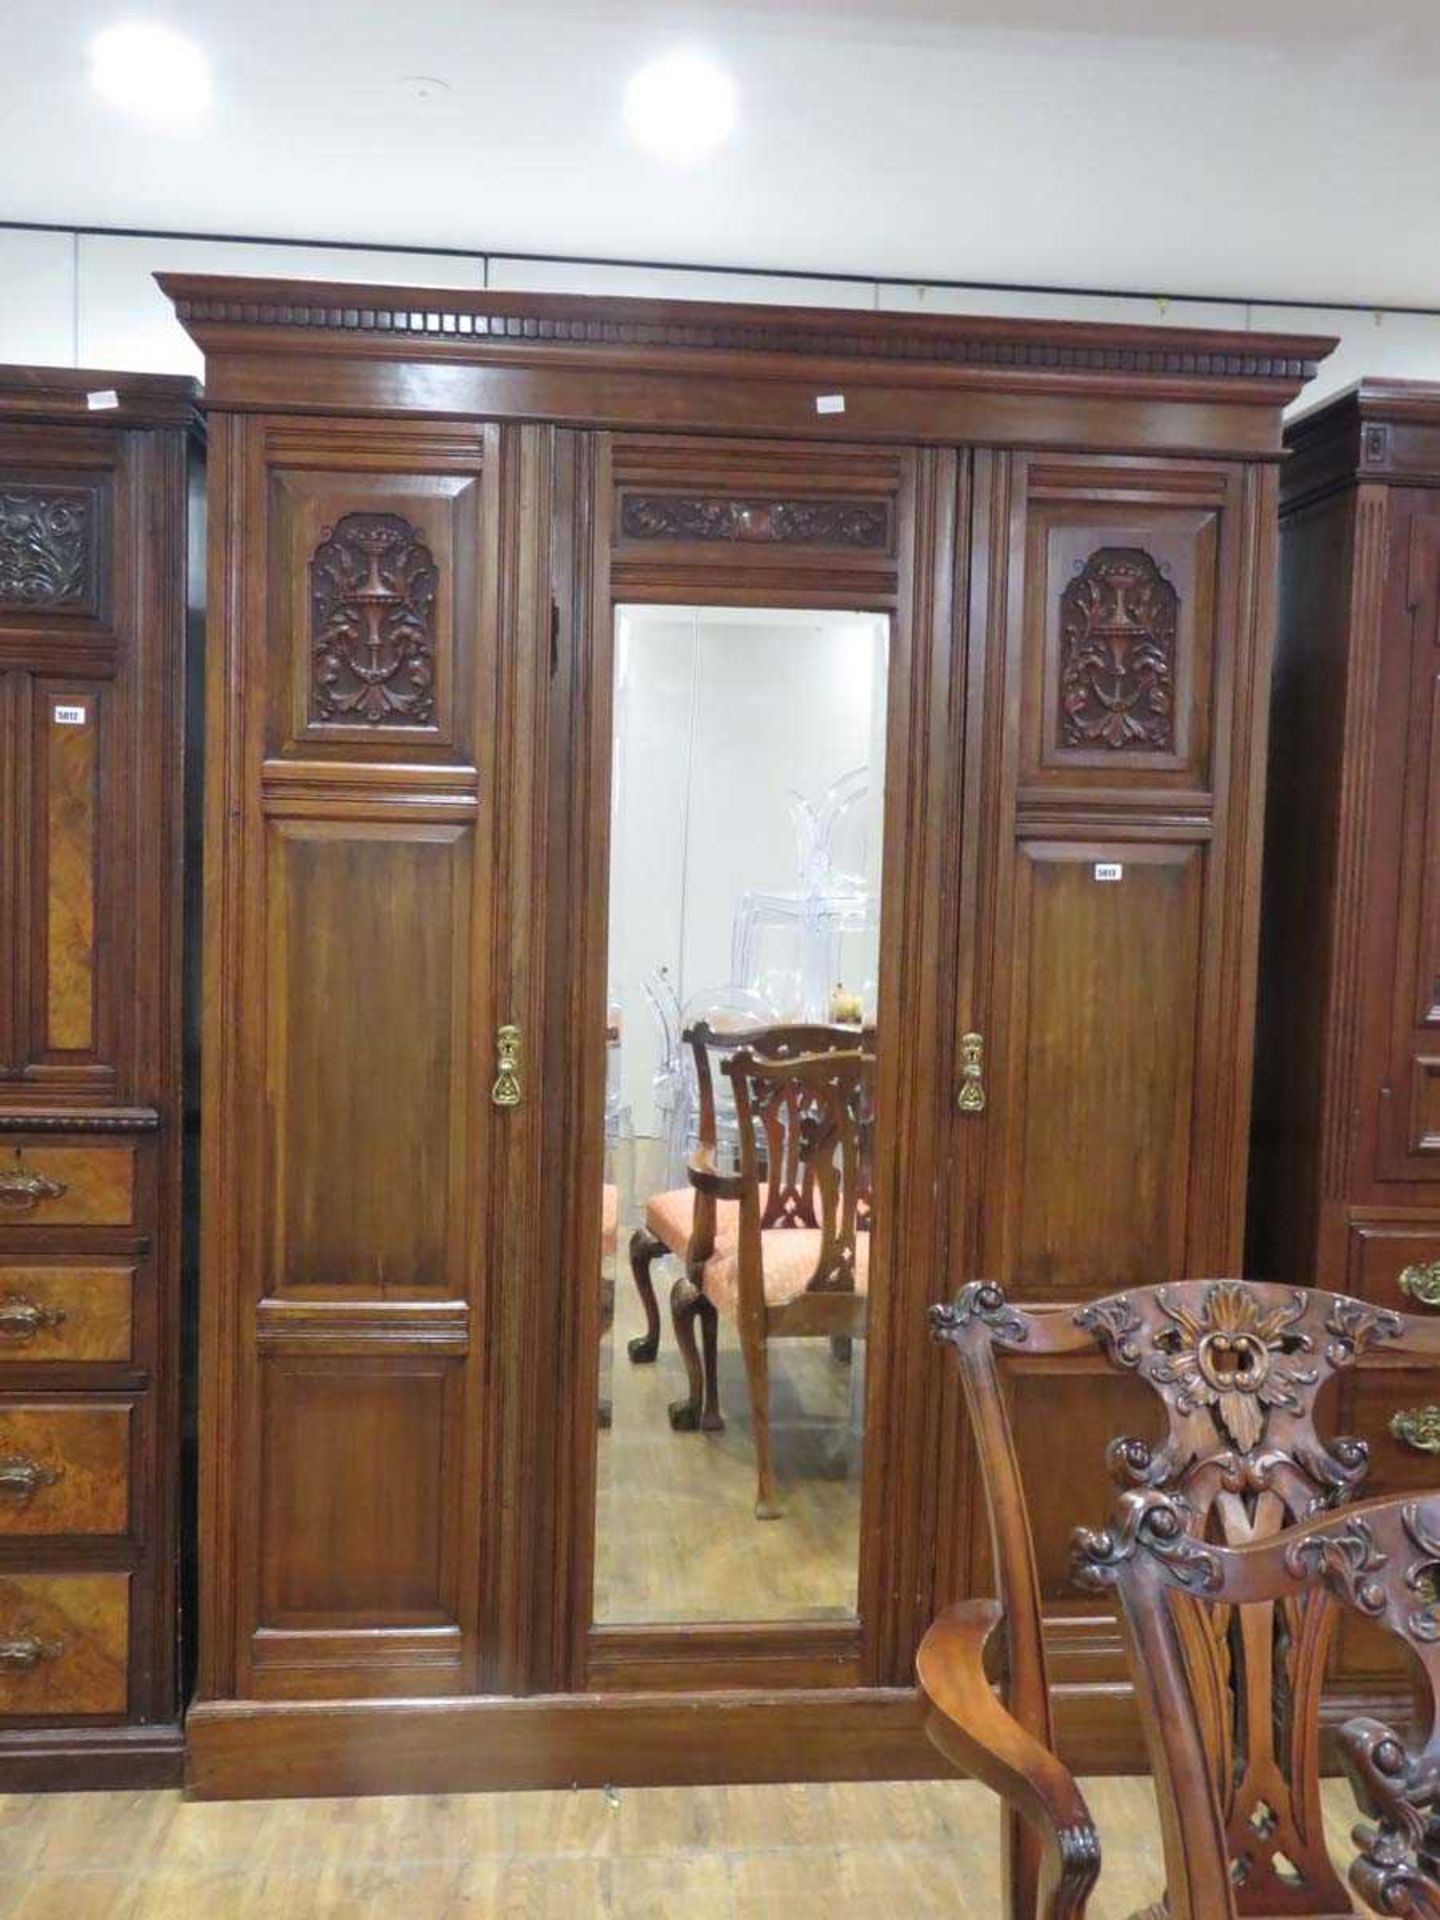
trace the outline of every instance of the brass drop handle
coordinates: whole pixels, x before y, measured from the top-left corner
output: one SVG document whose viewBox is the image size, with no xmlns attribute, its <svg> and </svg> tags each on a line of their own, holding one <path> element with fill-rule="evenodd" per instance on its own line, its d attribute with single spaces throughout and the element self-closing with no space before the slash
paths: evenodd
<svg viewBox="0 0 1440 1920">
<path fill-rule="evenodd" d="M 14 1638 L 0 1641 L 0 1671 L 17 1672 L 30 1672 L 44 1661 L 52 1661 L 60 1657 L 64 1643 L 44 1640 L 31 1633 L 23 1633 Z"/>
<path fill-rule="evenodd" d="M 55 1328 L 64 1323 L 66 1316 L 65 1309 L 42 1305 L 18 1293 L 10 1293 L 0 1300 L 0 1338 L 26 1343 L 32 1340 L 42 1331 Z"/>
<path fill-rule="evenodd" d="M 1426 1406 L 1400 1410 L 1392 1415 L 1389 1426 L 1393 1436 L 1416 1451 L 1432 1454 L 1440 1454 L 1440 1406 L 1431 1404 Z"/>
<path fill-rule="evenodd" d="M 1435 1307 L 1440 1306 L 1440 1259 L 1431 1262 L 1413 1264 L 1403 1268 L 1397 1281 L 1401 1291 L 1424 1306 Z"/>
<path fill-rule="evenodd" d="M 984 1083 L 984 1036 L 977 1032 L 968 1032 L 961 1036 L 961 1083 L 957 1099 L 958 1111 L 967 1114 L 977 1114 L 984 1111 L 986 1104 L 986 1093 Z"/>
<path fill-rule="evenodd" d="M 31 1211 L 41 1200 L 59 1197 L 65 1193 L 66 1187 L 42 1174 L 27 1171 L 22 1162 L 21 1153 L 17 1148 L 14 1164 L 0 1171 L 0 1209 L 16 1213 Z"/>
<path fill-rule="evenodd" d="M 500 1025 L 497 1034 L 497 1069 L 491 1095 L 493 1105 L 502 1109 L 513 1109 L 521 1103 L 522 1091 L 520 1076 L 521 1054 L 521 1030 L 516 1024 Z"/>
<path fill-rule="evenodd" d="M 64 1467 L 50 1467 L 24 1456 L 14 1455 L 0 1461 L 0 1496 L 11 1498 L 23 1504 L 28 1503 L 41 1488 L 54 1485 L 63 1477 Z"/>
</svg>

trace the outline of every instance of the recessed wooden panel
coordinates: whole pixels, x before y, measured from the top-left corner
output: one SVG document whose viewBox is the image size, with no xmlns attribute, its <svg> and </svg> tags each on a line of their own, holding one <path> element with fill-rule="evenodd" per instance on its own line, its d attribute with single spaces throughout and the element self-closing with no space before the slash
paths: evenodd
<svg viewBox="0 0 1440 1920">
<path fill-rule="evenodd" d="M 1379 665 L 1378 700 L 1382 713 L 1370 797 L 1366 914 L 1365 1027 L 1359 1041 L 1359 1058 L 1379 1122 L 1375 1135 L 1375 1174 L 1380 1181 L 1440 1181 L 1440 850 L 1440 520 L 1429 492 L 1392 503 L 1393 578 Z M 1371 1112 L 1363 1112 L 1362 1127 L 1371 1125 Z M 1402 582 L 1399 555 L 1408 561 Z"/>
<path fill-rule="evenodd" d="M 55 1265 L 0 1266 L 0 1370 L 6 1362 L 115 1362 L 129 1359 L 132 1351 L 132 1304 L 136 1270 L 132 1267 Z"/>
<path fill-rule="evenodd" d="M 314 826 L 288 822 L 274 826 L 270 846 L 270 1051 L 274 1249 L 273 1290 L 318 1288 L 397 1296 L 449 1286 L 456 1295 L 465 1290 L 458 1265 L 461 1197 L 454 1168 L 463 1164 L 463 1119 L 457 1089 L 464 1048 L 470 830 L 459 827 Z"/>
<path fill-rule="evenodd" d="M 96 1043 L 96 961 L 102 692 L 96 689 L 58 688 L 53 682 L 36 686 L 36 763 L 41 772 L 42 802 L 36 813 L 43 832 L 44 962 L 43 1036 L 47 1053 L 92 1053 Z"/>
<path fill-rule="evenodd" d="M 0 1404 L 0 1538 L 33 1535 L 121 1535 L 128 1530 L 132 1409 L 118 1404 L 31 1403 L 11 1401 Z"/>
<path fill-rule="evenodd" d="M 478 474 L 366 473 L 278 469 L 271 478 L 271 614 L 274 660 L 288 663 L 271 688 L 269 734 L 272 752 L 332 755 L 365 761 L 470 756 L 473 737 L 473 637 L 476 623 L 480 490 Z"/>
<path fill-rule="evenodd" d="M 122 1226 L 131 1224 L 135 1216 L 135 1149 L 127 1146 L 53 1146 L 46 1144 L 27 1144 L 7 1149 L 0 1145 L 0 1223 L 9 1228 L 66 1225 Z"/>
<path fill-rule="evenodd" d="M 1413 1059 L 1411 1071 L 1411 1152 L 1433 1155 L 1440 1152 L 1440 1058 L 1422 1056 Z"/>
<path fill-rule="evenodd" d="M 1194 846 L 1032 843 L 1019 848 L 1011 962 L 1014 996 L 1003 1071 L 1007 1122 L 1003 1192 L 1005 1283 L 1023 1298 L 1063 1297 L 1150 1282 L 1183 1272 L 1189 1167 L 1190 1109 L 1198 1003 L 1198 952 L 1203 856 Z"/>
<path fill-rule="evenodd" d="M 276 1358 L 263 1366 L 260 1560 L 260 1625 L 270 1627 L 420 1626 L 453 1622 L 457 1609 L 454 1572 L 455 1436 L 461 1374 L 455 1361 Z"/>
<path fill-rule="evenodd" d="M 1183 786 L 1201 789 L 1208 785 L 1219 515 L 1213 510 L 1143 507 L 1106 509 L 1090 503 L 1031 507 L 1026 592 L 1022 780 L 1044 787 Z"/>
<path fill-rule="evenodd" d="M 1162 1436 L 1165 1424 L 1156 1395 L 1135 1378 L 1104 1370 L 1092 1371 L 1055 1367 L 1045 1372 L 1006 1371 L 1017 1455 L 1025 1488 L 1043 1600 L 1057 1604 L 1081 1601 L 1071 1573 L 1070 1543 L 1074 1527 L 1103 1525 L 1113 1508 L 1116 1490 L 1105 1463 L 1106 1447 L 1119 1434 L 1154 1441 Z M 982 1505 L 976 1516 L 977 1534 L 973 1591 L 994 1591 L 988 1524 Z M 1097 1610 L 1092 1599 L 1085 1610 Z"/>
<path fill-rule="evenodd" d="M 128 1694 L 129 1573 L 36 1573 L 0 1577 L 0 1715 L 29 1716 L 111 1715 L 125 1712 Z"/>
</svg>

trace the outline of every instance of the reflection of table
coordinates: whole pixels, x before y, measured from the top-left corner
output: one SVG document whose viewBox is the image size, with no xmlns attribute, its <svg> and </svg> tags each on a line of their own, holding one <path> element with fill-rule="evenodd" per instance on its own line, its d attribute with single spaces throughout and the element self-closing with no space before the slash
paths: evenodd
<svg viewBox="0 0 1440 1920">
<path fill-rule="evenodd" d="M 778 928 L 789 934 L 798 952 L 799 1003 L 793 1017 L 806 1021 L 823 1022 L 830 1018 L 830 993 L 842 976 L 842 941 L 845 935 L 873 932 L 878 926 L 877 902 L 866 893 L 807 894 L 753 890 L 742 893 L 736 909 L 732 939 L 732 979 L 752 989 L 761 985 L 760 948 L 766 928 Z"/>
</svg>

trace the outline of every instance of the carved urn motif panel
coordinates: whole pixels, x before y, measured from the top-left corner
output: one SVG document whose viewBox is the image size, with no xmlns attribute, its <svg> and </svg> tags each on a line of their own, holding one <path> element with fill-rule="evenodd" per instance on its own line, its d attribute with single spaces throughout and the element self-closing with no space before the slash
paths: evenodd
<svg viewBox="0 0 1440 1920">
<path fill-rule="evenodd" d="M 50 611 L 89 611 L 95 603 L 94 495 L 82 488 L 36 490 L 0 487 L 0 605 L 21 610 Z"/>
<path fill-rule="evenodd" d="M 311 721 L 378 726 L 422 726 L 434 720 L 435 605 L 438 575 L 432 552 L 415 526 L 397 513 L 353 512 L 325 530 L 310 563 L 311 641 Z"/>
<path fill-rule="evenodd" d="M 1179 597 L 1165 570 L 1142 548 L 1101 547 L 1079 568 L 1060 598 L 1061 642 L 1058 714 L 1061 745 L 1072 749 L 1166 753 L 1175 751 L 1175 679 Z"/>
</svg>

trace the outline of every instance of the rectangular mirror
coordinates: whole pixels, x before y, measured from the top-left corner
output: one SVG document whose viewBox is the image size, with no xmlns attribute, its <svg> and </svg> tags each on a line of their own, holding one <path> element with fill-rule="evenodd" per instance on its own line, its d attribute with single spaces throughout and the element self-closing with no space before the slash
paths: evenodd
<svg viewBox="0 0 1440 1920">
<path fill-rule="evenodd" d="M 595 1619 L 601 1624 L 846 1619 L 856 1612 L 871 1212 L 874 1068 L 889 621 L 870 613 L 639 606 L 616 608 L 609 934 Z"/>
</svg>

